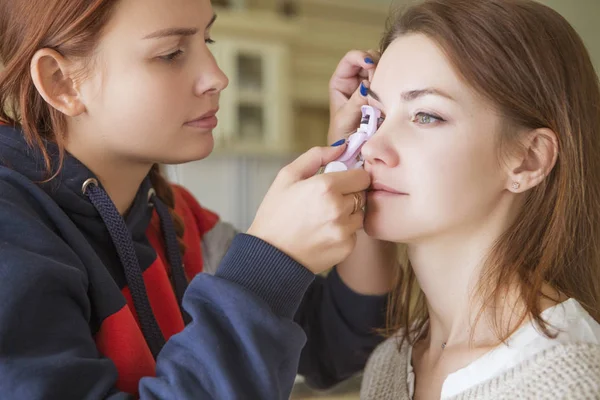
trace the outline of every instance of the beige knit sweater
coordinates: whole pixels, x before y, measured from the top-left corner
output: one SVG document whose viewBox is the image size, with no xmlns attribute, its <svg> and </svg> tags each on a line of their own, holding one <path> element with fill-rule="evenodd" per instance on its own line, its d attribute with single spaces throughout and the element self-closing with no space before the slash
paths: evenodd
<svg viewBox="0 0 600 400">
<path fill-rule="evenodd" d="M 552 399 L 587 400 L 600 399 L 600 346 L 592 344 L 557 344 L 557 346 L 541 352 L 531 359 L 484 383 L 474 387 L 452 398 L 458 400 L 475 399 L 479 400 Z M 400 350 L 397 349 L 397 338 L 391 338 L 380 345 L 369 359 L 364 375 L 360 396 L 362 400 L 410 400 L 407 382 L 408 351 L 410 346 L 406 341 Z"/>
</svg>

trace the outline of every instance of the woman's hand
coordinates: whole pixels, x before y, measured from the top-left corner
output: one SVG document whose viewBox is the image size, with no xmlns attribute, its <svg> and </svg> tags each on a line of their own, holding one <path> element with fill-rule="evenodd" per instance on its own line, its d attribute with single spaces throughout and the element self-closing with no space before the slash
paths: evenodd
<svg viewBox="0 0 600 400">
<path fill-rule="evenodd" d="M 361 115 L 361 106 L 368 104 L 366 92 L 380 57 L 379 53 L 372 51 L 366 52 L 354 50 L 347 53 L 340 62 L 330 81 L 330 124 L 328 136 L 328 141 L 332 143 L 355 132 L 359 126 Z M 336 266 L 338 273 L 346 285 L 358 293 L 366 295 L 381 295 L 390 291 L 393 284 L 394 269 L 398 266 L 397 244 L 372 239 L 361 229 L 357 234 L 357 243 L 350 255 Z M 361 94 L 361 82 L 364 87 Z M 372 63 L 365 61 L 367 57 Z"/>
<path fill-rule="evenodd" d="M 360 83 L 367 89 L 381 55 L 375 51 L 366 51 L 352 50 L 345 55 L 338 65 L 330 81 L 329 87 L 330 103 L 330 124 L 328 136 L 329 143 L 333 143 L 354 133 L 359 126 L 361 115 L 361 106 L 367 104 L 367 99 L 365 89 L 361 90 Z"/>
<path fill-rule="evenodd" d="M 281 170 L 264 199 L 248 232 L 281 250 L 313 272 L 318 273 L 325 271 L 348 257 L 356 243 L 356 232 L 362 228 L 364 215 L 362 209 L 364 202 L 364 192 L 370 185 L 369 175 L 363 169 L 327 174 L 315 175 L 320 168 L 340 156 L 345 149 L 345 145 L 335 147 L 315 147 Z"/>
</svg>

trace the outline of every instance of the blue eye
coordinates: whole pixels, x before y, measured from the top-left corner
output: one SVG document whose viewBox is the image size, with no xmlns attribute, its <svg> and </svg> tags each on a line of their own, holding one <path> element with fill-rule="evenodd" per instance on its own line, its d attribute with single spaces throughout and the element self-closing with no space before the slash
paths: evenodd
<svg viewBox="0 0 600 400">
<path fill-rule="evenodd" d="M 420 113 L 415 114 L 411 120 L 411 121 L 421 125 L 430 125 L 434 123 L 444 122 L 445 120 L 442 118 L 438 116 L 431 114 L 423 112 L 418 112 Z"/>
</svg>

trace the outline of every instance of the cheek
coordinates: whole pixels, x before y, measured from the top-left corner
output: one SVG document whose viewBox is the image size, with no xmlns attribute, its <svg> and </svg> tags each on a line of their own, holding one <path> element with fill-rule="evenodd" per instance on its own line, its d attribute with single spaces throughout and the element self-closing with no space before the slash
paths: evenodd
<svg viewBox="0 0 600 400">
<path fill-rule="evenodd" d="M 164 76 L 154 76 L 147 73 L 129 77 L 115 77 L 107 88 L 105 108 L 116 116 L 118 115 L 123 123 L 132 123 L 145 130 L 175 122 L 183 110 L 178 101 L 177 90 Z"/>
<path fill-rule="evenodd" d="M 420 190 L 415 193 L 420 199 L 422 204 L 429 208 L 431 212 L 437 218 L 451 219 L 455 218 L 459 219 L 489 210 L 502 192 L 503 184 L 503 173 L 494 143 L 475 139 L 461 144 L 453 143 L 429 155 L 426 165 L 422 163 L 422 170 L 427 172 L 416 176 Z"/>
<path fill-rule="evenodd" d="M 129 59 L 121 53 L 121 57 L 112 56 L 110 61 L 103 60 L 97 64 L 98 68 L 93 76 L 89 76 L 82 90 L 88 111 L 84 117 L 85 129 L 83 134 L 87 146 L 139 161 L 148 162 L 178 163 L 201 159 L 209 154 L 214 144 L 212 135 L 198 133 L 184 126 L 185 122 L 206 110 L 199 107 L 193 89 L 194 75 L 188 71 L 183 71 L 176 65 L 152 64 Z"/>
<path fill-rule="evenodd" d="M 419 164 L 420 168 L 423 173 L 414 175 L 418 179 L 420 178 L 430 182 L 425 182 L 427 190 L 447 189 L 451 192 L 460 193 L 463 189 L 479 188 L 483 183 L 492 181 L 499 176 L 501 169 L 498 159 L 497 149 L 492 137 L 475 134 L 473 135 L 466 135 L 458 140 L 438 140 L 423 148 L 422 154 L 415 162 Z"/>
<path fill-rule="evenodd" d="M 484 218 L 490 213 L 497 201 L 502 190 L 502 173 L 498 162 L 495 148 L 489 143 L 484 143 L 473 140 L 461 143 L 453 142 L 442 143 L 441 139 L 434 144 L 420 147 L 400 155 L 403 159 L 395 172 L 399 177 L 406 177 L 405 184 L 410 196 L 385 198 L 373 202 L 368 209 L 364 230 L 369 234 L 380 239 L 401 242 L 409 242 L 414 239 L 444 231 L 472 220 Z"/>
<path fill-rule="evenodd" d="M 134 73 L 115 71 L 111 67 L 112 72 L 104 79 L 98 112 L 94 117 L 95 121 L 99 122 L 101 129 L 108 137 L 113 131 L 116 136 L 112 142 L 116 145 L 136 146 L 141 151 L 166 145 L 171 133 L 180 129 L 185 120 L 184 114 L 186 110 L 182 103 L 183 96 L 172 74 L 158 73 L 139 67 L 135 68 L 132 66 L 128 69 Z"/>
</svg>

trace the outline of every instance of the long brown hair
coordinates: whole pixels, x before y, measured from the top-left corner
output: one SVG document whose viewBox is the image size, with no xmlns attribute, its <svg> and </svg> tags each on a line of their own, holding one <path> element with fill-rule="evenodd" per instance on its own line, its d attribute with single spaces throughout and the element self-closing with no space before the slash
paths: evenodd
<svg viewBox="0 0 600 400">
<path fill-rule="evenodd" d="M 101 37 L 102 32 L 119 0 L 2 0 L 0 4 L 0 63 L 4 64 L 4 70 L 0 71 L 0 120 L 21 128 L 24 136 L 29 145 L 38 147 L 43 156 L 49 177 L 56 176 L 64 158 L 64 137 L 67 121 L 65 115 L 55 109 L 45 102 L 35 87 L 30 74 L 30 63 L 36 51 L 45 48 L 53 49 L 66 58 L 77 58 L 84 59 L 91 55 Z M 183 221 L 174 211 L 174 199 L 171 187 L 161 174 L 157 164 L 150 170 L 150 179 L 157 195 L 168 207 L 174 220 L 181 250 L 185 249 L 183 242 Z M 53 166 L 44 141 L 56 143 L 59 150 L 59 167 Z"/>
<path fill-rule="evenodd" d="M 486 261 L 477 292 L 483 302 L 483 308 L 499 306 L 502 293 L 512 283 L 517 282 L 520 298 L 526 308 L 518 322 L 530 316 L 541 326 L 545 335 L 552 336 L 541 316 L 540 296 L 545 282 L 569 297 L 577 299 L 596 321 L 600 320 L 600 93 L 597 76 L 587 51 L 580 37 L 564 18 L 550 8 L 531 0 L 429 0 L 408 8 L 390 19 L 381 43 L 382 52 L 398 37 L 409 34 L 423 34 L 438 44 L 462 79 L 499 109 L 507 126 L 535 129 L 550 128 L 558 137 L 559 154 L 557 164 L 543 183 L 531 190 L 517 220 L 497 241 Z M 399 273 L 390 301 L 386 333 L 391 336 L 400 330 L 404 339 L 414 342 L 428 320 L 426 301 L 416 282 L 414 272 L 409 263 Z M 499 157 L 517 142 L 517 129 L 506 129 L 501 140 Z M 492 322 L 500 341 L 506 340 L 516 328 L 508 328 L 497 318 Z"/>
</svg>

